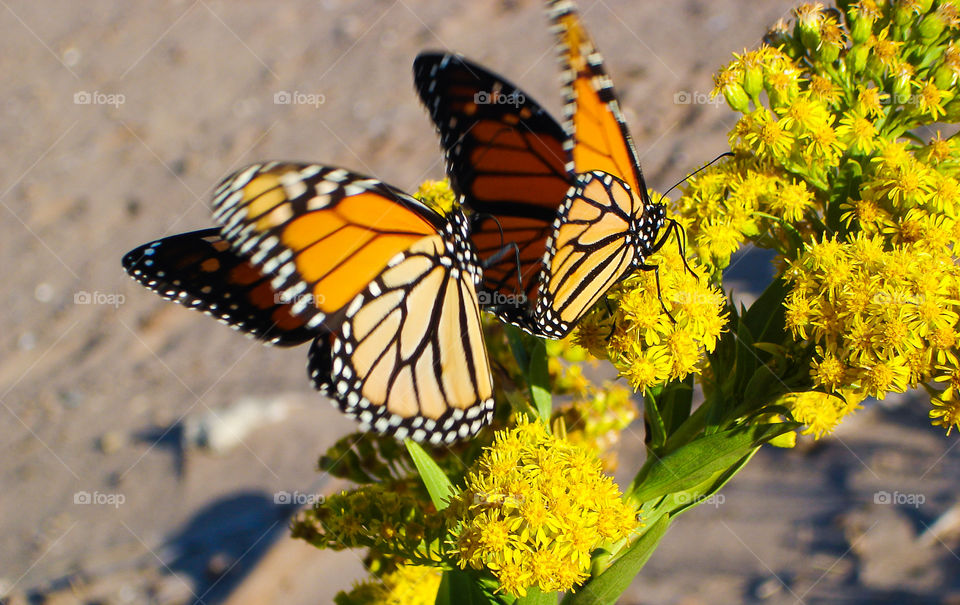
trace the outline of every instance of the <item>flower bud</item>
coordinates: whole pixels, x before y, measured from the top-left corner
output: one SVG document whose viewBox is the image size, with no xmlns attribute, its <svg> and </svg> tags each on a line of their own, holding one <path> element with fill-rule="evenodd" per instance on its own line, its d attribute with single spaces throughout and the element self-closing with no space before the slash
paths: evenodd
<svg viewBox="0 0 960 605">
<path fill-rule="evenodd" d="M 863 72 L 866 66 L 870 54 L 868 46 L 863 45 L 855 45 L 846 56 L 846 63 L 850 71 L 854 74 L 859 74 Z"/>
<path fill-rule="evenodd" d="M 857 11 L 850 17 L 850 36 L 854 45 L 862 44 L 868 40 L 873 30 L 874 20 L 861 12 Z"/>
<path fill-rule="evenodd" d="M 957 80 L 957 73 L 946 65 L 943 64 L 935 69 L 933 76 L 934 85 L 940 90 L 951 90 Z"/>
<path fill-rule="evenodd" d="M 931 12 L 922 19 L 917 29 L 921 39 L 925 41 L 930 41 L 935 39 L 942 33 L 946 26 L 945 22 L 938 12 Z"/>
<path fill-rule="evenodd" d="M 777 48 L 790 46 L 792 42 L 785 19 L 781 18 L 768 30 L 763 39 L 764 43 L 772 47 Z"/>
<path fill-rule="evenodd" d="M 828 64 L 834 62 L 839 58 L 840 50 L 840 46 L 831 43 L 823 42 L 821 44 L 815 53 L 816 58 L 822 63 Z"/>
<path fill-rule="evenodd" d="M 902 28 L 909 25 L 913 21 L 915 20 L 915 15 L 911 2 L 895 2 L 894 5 L 892 20 L 895 25 Z"/>
<path fill-rule="evenodd" d="M 743 89 L 751 98 L 755 98 L 759 95 L 763 88 L 763 75 L 762 70 L 759 65 L 751 65 L 745 69 L 743 80 Z"/>
<path fill-rule="evenodd" d="M 908 103 L 912 95 L 911 78 L 909 74 L 900 74 L 894 80 L 892 90 L 892 103 L 896 104 L 903 105 Z"/>
<path fill-rule="evenodd" d="M 732 83 L 723 87 L 722 91 L 725 99 L 731 108 L 742 113 L 746 113 L 749 109 L 750 100 L 743 87 L 736 83 Z"/>
<path fill-rule="evenodd" d="M 801 42 L 808 50 L 814 50 L 820 45 L 821 39 L 821 32 L 822 14 L 819 6 L 815 5 L 806 4 L 801 6 L 796 10 L 797 20 L 796 28 Z"/>
<path fill-rule="evenodd" d="M 960 97 L 944 105 L 945 116 L 939 121 L 953 123 L 960 122 Z"/>
</svg>

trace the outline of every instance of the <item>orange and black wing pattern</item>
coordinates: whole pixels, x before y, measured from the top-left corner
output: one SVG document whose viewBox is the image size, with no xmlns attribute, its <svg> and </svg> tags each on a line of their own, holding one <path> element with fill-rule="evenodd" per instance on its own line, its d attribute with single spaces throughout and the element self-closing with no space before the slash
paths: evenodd
<svg viewBox="0 0 960 605">
<path fill-rule="evenodd" d="M 463 203 L 473 210 L 471 239 L 484 263 L 483 303 L 508 321 L 520 321 L 525 309 L 508 301 L 536 301 L 546 244 L 558 210 L 573 182 L 565 167 L 567 155 L 563 147 L 566 136 L 560 125 L 528 95 L 505 79 L 460 56 L 444 53 L 429 52 L 418 55 L 414 64 L 415 87 L 440 134 L 452 187 L 463 199 Z"/>
<path fill-rule="evenodd" d="M 594 171 L 600 171 L 615 176 L 628 184 L 632 192 L 650 204 L 636 149 L 622 114 L 611 80 L 605 69 L 602 57 L 580 20 L 572 0 L 548 0 L 547 9 L 552 31 L 556 37 L 566 109 L 564 127 L 567 137 L 564 147 L 569 157 L 568 171 L 572 174 L 583 174 Z"/>
<path fill-rule="evenodd" d="M 336 168 L 321 165 L 271 162 L 240 170 L 223 181 L 214 195 L 214 214 L 223 236 L 239 254 L 272 278 L 271 286 L 311 328 L 324 328 L 310 349 L 309 373 L 316 387 L 336 401 L 341 410 L 375 431 L 435 443 L 455 441 L 473 434 L 492 419 L 492 380 L 481 331 L 477 288 L 481 275 L 475 252 L 467 237 L 467 221 L 459 207 L 445 217 L 404 193 L 377 180 Z"/>
<path fill-rule="evenodd" d="M 452 186 L 475 213 L 473 240 L 484 263 L 484 295 L 495 300 L 487 306 L 500 317 L 536 335 L 557 338 L 565 335 L 611 285 L 634 269 L 648 268 L 643 261 L 664 242 L 656 237 L 665 222 L 664 206 L 650 202 L 636 152 L 600 54 L 581 23 L 572 0 L 548 0 L 547 7 L 562 66 L 565 103 L 562 127 L 521 90 L 495 74 L 456 55 L 433 53 L 420 54 L 414 65 L 416 87 L 441 136 Z"/>
<path fill-rule="evenodd" d="M 138 282 L 167 299 L 210 315 L 239 331 L 270 344 L 289 346 L 301 344 L 316 337 L 316 331 L 306 327 L 304 319 L 292 313 L 290 303 L 281 299 L 270 283 L 270 278 L 248 261 L 238 256 L 220 236 L 220 229 L 213 228 L 170 236 L 135 248 L 123 257 L 122 264 L 126 272 Z"/>
</svg>

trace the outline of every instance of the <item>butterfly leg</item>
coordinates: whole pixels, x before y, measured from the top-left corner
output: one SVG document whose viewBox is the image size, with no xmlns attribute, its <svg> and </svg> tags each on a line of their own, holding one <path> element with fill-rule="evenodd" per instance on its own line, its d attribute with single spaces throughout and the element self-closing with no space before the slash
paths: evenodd
<svg viewBox="0 0 960 605">
<path fill-rule="evenodd" d="M 659 265 L 648 265 L 644 263 L 637 266 L 638 269 L 644 271 L 653 271 L 657 288 L 658 299 L 664 312 L 674 324 L 677 324 L 676 320 L 666 307 L 662 295 L 662 290 L 660 282 L 659 269 Z"/>
</svg>

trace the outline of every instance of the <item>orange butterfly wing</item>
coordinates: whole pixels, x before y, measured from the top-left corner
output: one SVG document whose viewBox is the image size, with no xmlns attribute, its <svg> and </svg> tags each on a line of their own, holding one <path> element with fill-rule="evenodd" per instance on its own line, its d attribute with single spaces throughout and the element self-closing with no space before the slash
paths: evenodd
<svg viewBox="0 0 960 605">
<path fill-rule="evenodd" d="M 531 97 L 503 78 L 457 55 L 428 52 L 419 55 L 414 64 L 415 85 L 441 136 L 452 186 L 474 212 L 470 237 L 481 260 L 498 259 L 485 265 L 481 303 L 496 308 L 499 301 L 512 300 L 522 293 L 532 302 L 536 300 L 546 241 L 552 230 L 557 211 L 572 183 L 565 167 L 567 155 L 563 148 L 566 137 L 561 127 Z M 520 307 L 500 304 L 497 310 L 507 321 L 519 320 Z M 505 250 L 505 244 L 516 244 L 518 250 Z M 517 275 L 518 257 L 521 276 Z"/>
</svg>

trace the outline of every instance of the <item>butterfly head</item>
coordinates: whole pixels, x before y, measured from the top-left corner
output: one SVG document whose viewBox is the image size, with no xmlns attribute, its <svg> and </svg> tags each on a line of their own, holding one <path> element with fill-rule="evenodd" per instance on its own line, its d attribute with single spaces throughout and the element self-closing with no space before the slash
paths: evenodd
<svg viewBox="0 0 960 605">
<path fill-rule="evenodd" d="M 666 208 L 665 204 L 647 201 L 645 210 L 642 216 L 638 218 L 632 229 L 635 235 L 634 242 L 636 249 L 635 259 L 642 265 L 644 260 L 663 246 L 669 233 L 662 230 L 667 222 L 666 213 Z"/>
</svg>

